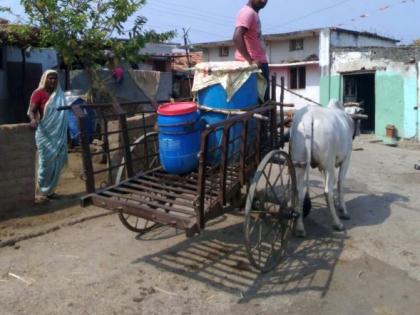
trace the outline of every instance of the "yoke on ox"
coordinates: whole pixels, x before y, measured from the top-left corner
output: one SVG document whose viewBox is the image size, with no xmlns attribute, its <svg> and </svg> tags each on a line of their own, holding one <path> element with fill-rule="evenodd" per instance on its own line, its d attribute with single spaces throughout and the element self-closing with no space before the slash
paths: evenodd
<svg viewBox="0 0 420 315">
<path fill-rule="evenodd" d="M 339 218 L 346 219 L 350 219 L 344 200 L 344 193 L 343 186 L 349 166 L 352 149 L 352 141 L 354 130 L 354 123 L 350 116 L 346 113 L 342 104 L 336 100 L 331 100 L 326 109 L 320 106 L 308 106 L 299 110 L 295 114 L 291 131 L 290 148 L 291 157 L 296 168 L 296 172 L 298 192 L 298 210 L 302 215 L 306 188 L 306 194 L 309 194 L 309 167 L 316 168 L 317 166 L 324 175 L 325 187 L 324 192 L 326 199 L 333 221 L 333 227 L 337 230 L 342 230 L 345 228 Z M 305 231 L 301 214 L 296 225 L 296 234 L 299 236 L 305 236 Z M 337 186 L 338 195 L 337 206 L 334 201 L 334 188 L 336 181 L 335 172 L 335 168 L 339 168 Z M 340 211 L 338 215 L 336 210 Z"/>
</svg>

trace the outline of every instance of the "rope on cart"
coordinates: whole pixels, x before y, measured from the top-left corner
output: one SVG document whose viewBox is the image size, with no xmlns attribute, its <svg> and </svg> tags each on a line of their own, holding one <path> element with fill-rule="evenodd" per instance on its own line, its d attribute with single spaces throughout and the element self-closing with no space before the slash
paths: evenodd
<svg viewBox="0 0 420 315">
<path fill-rule="evenodd" d="M 203 111 L 211 112 L 220 114 L 231 115 L 240 115 L 248 113 L 247 111 L 237 110 L 229 110 L 223 109 L 225 110 L 212 108 L 206 106 L 200 105 L 199 104 L 198 108 Z M 269 121 L 269 118 L 263 115 L 255 113 L 253 116 L 254 118 L 259 119 L 265 121 Z"/>
<path fill-rule="evenodd" d="M 323 105 L 309 98 L 303 96 L 283 86 L 284 87 L 280 86 L 282 85 L 276 84 L 278 87 L 283 88 L 283 89 L 291 94 L 292 94 L 298 97 L 315 104 L 321 106 Z"/>
<path fill-rule="evenodd" d="M 303 96 L 283 86 L 277 84 L 277 86 L 282 88 L 286 91 L 298 97 L 315 104 L 319 106 L 323 106 L 323 105 L 309 98 Z M 360 120 L 364 120 L 368 119 L 368 115 L 362 114 L 350 114 L 350 115 L 353 119 Z"/>
</svg>

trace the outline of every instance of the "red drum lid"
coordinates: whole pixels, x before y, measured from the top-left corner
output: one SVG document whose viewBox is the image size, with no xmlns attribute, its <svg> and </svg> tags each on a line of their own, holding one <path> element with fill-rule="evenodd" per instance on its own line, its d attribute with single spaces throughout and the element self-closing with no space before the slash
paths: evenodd
<svg viewBox="0 0 420 315">
<path fill-rule="evenodd" d="M 166 116 L 176 116 L 180 115 L 189 114 L 197 111 L 197 104 L 193 102 L 179 102 L 175 103 L 170 103 L 162 104 L 158 109 L 158 114 Z"/>
</svg>

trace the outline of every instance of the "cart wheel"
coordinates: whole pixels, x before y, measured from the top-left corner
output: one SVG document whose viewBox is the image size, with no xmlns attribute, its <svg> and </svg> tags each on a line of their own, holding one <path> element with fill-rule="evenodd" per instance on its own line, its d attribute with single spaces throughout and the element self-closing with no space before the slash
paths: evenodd
<svg viewBox="0 0 420 315">
<path fill-rule="evenodd" d="M 275 150 L 268 153 L 260 163 L 251 183 L 247 198 L 245 209 L 245 220 L 244 225 L 245 243 L 250 263 L 256 268 L 263 272 L 267 272 L 275 268 L 285 254 L 288 240 L 298 214 L 295 210 L 297 198 L 297 192 L 295 172 L 292 162 L 288 154 L 279 150 Z"/>
<path fill-rule="evenodd" d="M 160 166 L 158 155 L 158 132 L 148 132 L 134 141 L 130 148 L 131 153 L 132 153 L 134 173 L 150 170 Z M 120 220 L 125 227 L 131 231 L 141 234 L 143 234 L 161 225 L 159 225 L 141 218 L 120 212 L 118 214 Z M 126 178 L 125 161 L 123 157 L 121 164 L 123 164 L 118 170 L 116 178 L 116 185 Z M 146 157 L 146 151 L 148 151 L 148 157 Z"/>
<path fill-rule="evenodd" d="M 154 223 L 136 216 L 129 215 L 121 212 L 119 212 L 118 215 L 120 220 L 125 227 L 129 230 L 133 232 L 137 233 L 141 235 L 146 233 L 160 226 L 160 224 Z"/>
</svg>

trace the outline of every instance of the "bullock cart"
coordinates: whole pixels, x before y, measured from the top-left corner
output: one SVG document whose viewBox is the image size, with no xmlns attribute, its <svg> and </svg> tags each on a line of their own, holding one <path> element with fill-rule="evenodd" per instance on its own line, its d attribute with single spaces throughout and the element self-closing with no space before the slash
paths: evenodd
<svg viewBox="0 0 420 315">
<path fill-rule="evenodd" d="M 155 108 L 149 103 L 124 103 L 81 105 L 70 106 L 79 123 L 85 182 L 87 195 L 82 198 L 82 206 L 94 205 L 117 213 L 123 225 L 133 232 L 142 234 L 164 225 L 184 230 L 187 236 L 191 237 L 203 231 L 209 221 L 235 208 L 244 208 L 244 240 L 250 263 L 263 272 L 273 269 L 283 256 L 297 216 L 295 210 L 297 195 L 294 167 L 288 154 L 279 148 L 284 144 L 282 122 L 277 122 L 278 112 L 282 107 L 282 102 L 269 101 L 246 112 L 238 113 L 221 122 L 203 127 L 201 131 L 197 168 L 185 174 L 171 174 L 165 171 L 161 165 L 159 151 L 159 136 L 155 126 Z M 90 144 L 91 136 L 86 127 L 86 109 L 94 113 L 103 129 L 93 136 L 102 139 L 99 146 Z M 105 157 L 106 163 L 100 164 L 101 157 Z M 275 100 L 275 88 L 270 99 Z M 214 137 L 218 139 L 215 146 Z"/>
</svg>

